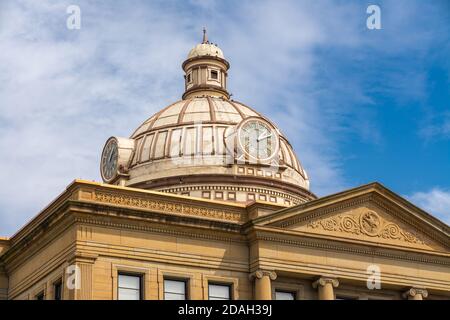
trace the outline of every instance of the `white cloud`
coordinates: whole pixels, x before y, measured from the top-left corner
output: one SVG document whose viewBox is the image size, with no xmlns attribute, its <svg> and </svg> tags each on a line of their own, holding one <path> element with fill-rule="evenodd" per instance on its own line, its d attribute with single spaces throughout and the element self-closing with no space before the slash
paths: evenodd
<svg viewBox="0 0 450 320">
<path fill-rule="evenodd" d="M 420 136 L 427 142 L 433 139 L 446 139 L 450 138 L 450 112 L 445 112 L 443 113 L 433 114 L 423 121 L 425 122 L 419 132 Z"/>
<path fill-rule="evenodd" d="M 425 192 L 417 192 L 405 198 L 409 199 L 413 203 L 424 210 L 434 215 L 441 220 L 450 225 L 450 190 L 445 190 L 437 187 Z"/>
</svg>

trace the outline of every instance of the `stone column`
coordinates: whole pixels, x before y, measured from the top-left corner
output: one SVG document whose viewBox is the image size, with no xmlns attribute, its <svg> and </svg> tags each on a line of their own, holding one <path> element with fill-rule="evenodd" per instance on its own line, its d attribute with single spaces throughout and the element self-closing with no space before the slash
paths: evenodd
<svg viewBox="0 0 450 320">
<path fill-rule="evenodd" d="M 422 300 L 428 297 L 428 291 L 424 288 L 415 288 L 413 287 L 406 291 L 403 295 L 403 297 L 408 299 L 409 300 Z"/>
<path fill-rule="evenodd" d="M 253 273 L 250 276 L 251 279 L 254 279 L 255 283 L 254 288 L 254 300 L 272 300 L 272 291 L 271 282 L 277 278 L 277 274 L 273 271 L 268 271 L 258 270 Z"/>
<path fill-rule="evenodd" d="M 318 290 L 318 294 L 319 300 L 333 300 L 335 299 L 334 294 L 334 288 L 338 287 L 339 283 L 338 279 L 327 277 L 321 277 L 312 284 L 313 288 L 317 288 Z"/>
</svg>

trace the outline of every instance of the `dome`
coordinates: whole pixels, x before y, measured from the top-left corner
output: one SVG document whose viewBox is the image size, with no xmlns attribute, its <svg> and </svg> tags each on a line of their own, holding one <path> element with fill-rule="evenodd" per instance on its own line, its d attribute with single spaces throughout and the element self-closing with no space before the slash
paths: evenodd
<svg viewBox="0 0 450 320">
<path fill-rule="evenodd" d="M 111 137 L 104 146 L 101 165 L 102 177 L 105 182 L 131 187 L 148 189 L 188 196 L 214 200 L 244 203 L 255 201 L 261 201 L 284 206 L 289 206 L 309 201 L 316 198 L 309 190 L 309 179 L 288 140 L 273 122 L 245 104 L 231 99 L 227 89 L 227 80 L 229 64 L 224 58 L 222 50 L 208 41 L 204 29 L 203 42 L 192 49 L 183 65 L 185 90 L 181 100 L 171 104 L 144 121 L 129 138 Z"/>
<path fill-rule="evenodd" d="M 240 102 L 213 97 L 197 97 L 178 101 L 161 110 L 147 120 L 132 134 L 131 139 L 137 141 L 146 140 L 145 144 L 140 147 L 145 149 L 144 154 L 140 153 L 140 158 L 135 160 L 135 164 L 176 156 L 184 156 L 186 152 L 185 140 L 193 139 L 188 135 L 201 131 L 192 144 L 199 149 L 194 152 L 209 155 L 226 150 L 224 135 L 227 128 L 237 125 L 245 119 L 252 117 L 260 118 L 273 124 L 270 120 Z M 280 135 L 279 157 L 285 165 L 297 172 L 299 176 L 293 182 L 307 189 L 309 188 L 308 177 L 296 156 L 290 144 L 277 128 Z M 160 132 L 166 133 L 164 139 L 160 137 L 153 142 L 148 136 L 158 136 Z M 214 145 L 211 144 L 213 139 L 215 141 Z"/>
<path fill-rule="evenodd" d="M 154 115 L 137 128 L 130 138 L 136 141 L 136 150 L 129 167 L 129 179 L 125 185 L 142 188 L 156 188 L 163 191 L 189 195 L 194 191 L 204 197 L 230 184 L 230 190 L 234 190 L 232 186 L 238 176 L 245 177 L 242 181 L 252 181 L 248 189 L 255 192 L 255 198 L 248 199 L 248 193 L 242 196 L 242 202 L 259 199 L 284 204 L 305 202 L 309 195 L 309 178 L 296 156 L 289 142 L 276 126 L 268 119 L 249 107 L 239 102 L 222 98 L 206 96 L 192 98 L 175 102 Z M 248 118 L 271 122 L 279 134 L 279 146 L 278 160 L 282 167 L 282 171 L 267 166 L 261 167 L 256 164 L 235 164 L 235 156 L 228 153 L 225 137 L 229 130 Z M 276 197 L 279 192 L 273 190 L 274 186 L 281 187 L 285 195 Z M 215 186 L 214 181 L 223 181 Z M 224 197 L 220 190 L 219 197 Z M 191 183 L 196 183 L 194 189 Z"/>
<path fill-rule="evenodd" d="M 187 58 L 188 60 L 193 58 L 206 56 L 207 57 L 216 57 L 224 60 L 224 56 L 222 50 L 215 44 L 210 43 L 208 40 L 206 30 L 204 27 L 203 32 L 203 41 L 192 49 L 190 51 Z"/>
<path fill-rule="evenodd" d="M 193 49 L 191 49 L 188 55 L 188 59 L 195 58 L 193 57 L 208 56 L 217 57 L 223 59 L 224 59 L 224 56 L 222 51 L 217 45 L 208 43 L 197 44 Z"/>
</svg>

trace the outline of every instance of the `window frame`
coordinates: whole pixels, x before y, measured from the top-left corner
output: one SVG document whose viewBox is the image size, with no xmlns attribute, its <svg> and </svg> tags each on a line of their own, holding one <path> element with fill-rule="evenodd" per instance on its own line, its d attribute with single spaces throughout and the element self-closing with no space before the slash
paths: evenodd
<svg viewBox="0 0 450 320">
<path fill-rule="evenodd" d="M 141 299 L 144 300 L 149 299 L 151 295 L 149 289 L 150 269 L 148 268 L 144 268 L 140 266 L 131 264 L 129 265 L 124 265 L 112 263 L 112 267 L 113 289 L 113 300 L 118 300 L 118 275 L 121 274 L 141 275 Z"/>
<path fill-rule="evenodd" d="M 140 273 L 125 271 L 118 271 L 117 278 L 117 283 L 116 287 L 117 295 L 117 299 L 115 300 L 120 300 L 119 297 L 119 293 L 120 285 L 119 287 L 120 281 L 120 276 L 124 276 L 135 277 L 139 278 L 139 299 L 137 300 L 144 300 L 144 274 Z M 128 288 L 123 288 L 126 289 L 130 289 Z"/>
<path fill-rule="evenodd" d="M 213 81 L 220 82 L 220 70 L 216 69 L 209 69 L 208 76 L 208 80 Z M 213 73 L 218 77 L 215 78 L 213 77 Z"/>
<path fill-rule="evenodd" d="M 216 300 L 229 301 L 233 300 L 233 283 L 226 282 L 222 282 L 210 280 L 208 282 L 208 287 L 207 291 L 208 295 L 207 296 L 208 300 L 212 300 L 210 298 L 210 285 L 213 285 L 227 287 L 228 289 L 229 298 L 225 300 L 223 299 L 214 299 Z"/>
<path fill-rule="evenodd" d="M 307 286 L 308 285 L 303 282 L 288 282 L 287 279 L 280 280 L 276 279 L 278 280 L 274 282 L 272 286 L 272 299 L 275 300 L 276 298 L 276 291 L 292 293 L 294 294 L 295 300 L 304 300 L 305 298 L 305 286 Z"/>
<path fill-rule="evenodd" d="M 52 282 L 53 296 L 53 300 L 58 301 L 63 300 L 63 291 L 64 286 L 63 285 L 63 279 L 61 278 L 58 279 Z M 59 291 L 59 299 L 57 299 L 56 293 L 57 295 L 57 290 L 56 290 L 58 285 L 60 286 Z"/>
<path fill-rule="evenodd" d="M 166 288 L 165 290 L 166 282 L 166 281 L 181 282 L 185 283 L 184 284 L 184 299 L 182 300 L 189 300 L 189 280 L 188 278 L 174 277 L 169 276 L 165 276 L 163 279 L 163 284 L 162 282 L 163 290 L 163 300 L 168 300 L 165 298 L 166 292 Z"/>
<path fill-rule="evenodd" d="M 289 290 L 280 288 L 276 288 L 275 291 L 274 296 L 275 300 L 279 300 L 275 298 L 277 297 L 276 296 L 277 292 L 281 293 L 290 294 L 293 296 L 293 300 L 297 300 L 297 296 L 298 292 L 294 290 Z M 288 299 L 287 301 L 289 301 Z M 280 300 L 281 302 L 281 299 Z"/>
<path fill-rule="evenodd" d="M 202 277 L 203 294 L 203 298 L 204 300 L 209 299 L 209 283 L 216 284 L 230 285 L 229 286 L 231 291 L 230 292 L 230 300 L 239 300 L 239 278 L 230 277 L 217 275 L 213 275 L 203 274 Z"/>
</svg>

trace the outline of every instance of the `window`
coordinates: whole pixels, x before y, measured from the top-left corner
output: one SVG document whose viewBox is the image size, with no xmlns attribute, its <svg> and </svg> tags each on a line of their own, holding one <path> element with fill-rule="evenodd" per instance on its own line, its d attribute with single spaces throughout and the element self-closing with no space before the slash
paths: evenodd
<svg viewBox="0 0 450 320">
<path fill-rule="evenodd" d="M 190 83 L 191 81 L 191 76 L 190 72 L 187 76 L 187 82 Z"/>
<path fill-rule="evenodd" d="M 236 198 L 236 193 L 234 192 L 228 192 L 228 200 L 235 200 Z"/>
<path fill-rule="evenodd" d="M 218 72 L 215 70 L 211 70 L 210 75 L 211 73 L 211 79 L 213 79 L 217 80 L 218 78 Z"/>
<path fill-rule="evenodd" d="M 59 280 L 53 284 L 54 300 L 62 300 L 62 280 Z"/>
<path fill-rule="evenodd" d="M 40 293 L 36 295 L 36 300 L 44 300 L 44 292 L 40 292 Z"/>
<path fill-rule="evenodd" d="M 142 298 L 141 286 L 142 281 L 142 277 L 137 275 L 119 274 L 118 279 L 118 300 L 141 300 Z"/>
<path fill-rule="evenodd" d="M 186 291 L 187 282 L 183 280 L 173 280 L 165 279 L 164 282 L 164 299 L 167 300 L 186 300 Z"/>
<path fill-rule="evenodd" d="M 275 293 L 275 300 L 296 300 L 295 293 L 293 292 L 284 291 L 280 291 L 276 290 Z"/>
<path fill-rule="evenodd" d="M 211 198 L 211 194 L 210 191 L 202 191 L 202 198 L 209 199 Z"/>
<path fill-rule="evenodd" d="M 231 287 L 230 285 L 218 284 L 209 283 L 208 288 L 208 299 L 211 300 L 231 300 Z"/>
</svg>

